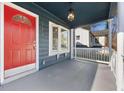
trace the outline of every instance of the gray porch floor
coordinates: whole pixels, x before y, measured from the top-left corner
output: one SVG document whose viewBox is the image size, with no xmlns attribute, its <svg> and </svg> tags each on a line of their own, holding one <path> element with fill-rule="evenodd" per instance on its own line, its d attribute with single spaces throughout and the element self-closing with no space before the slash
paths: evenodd
<svg viewBox="0 0 124 93">
<path fill-rule="evenodd" d="M 3 91 L 4 90 L 9 91 L 7 90 L 12 91 L 10 90 L 17 91 L 21 90 L 19 91 L 25 90 L 25 91 L 29 90 L 31 91 L 36 90 L 34 91 L 44 90 L 51 91 L 55 90 L 60 91 L 82 91 L 99 90 L 114 90 L 116 89 L 115 84 L 115 80 L 113 75 L 110 69 L 107 65 L 93 63 L 84 61 L 80 62 L 78 62 L 74 60 L 68 60 L 70 61 L 65 61 L 48 67 L 35 73 L 9 83 L 2 86 L 1 85 L 0 90 Z"/>
</svg>

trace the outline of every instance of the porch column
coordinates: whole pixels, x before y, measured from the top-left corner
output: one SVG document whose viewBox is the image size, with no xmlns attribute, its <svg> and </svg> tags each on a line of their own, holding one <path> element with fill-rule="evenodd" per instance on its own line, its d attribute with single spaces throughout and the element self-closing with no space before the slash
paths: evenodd
<svg viewBox="0 0 124 93">
<path fill-rule="evenodd" d="M 118 16 L 118 25 L 117 40 L 117 64 L 116 65 L 117 69 L 116 74 L 117 72 L 117 79 L 116 77 L 117 83 L 116 81 L 117 85 L 117 90 L 122 90 L 122 86 L 123 82 L 122 83 L 123 79 L 123 59 L 122 55 L 124 54 L 124 3 L 120 2 L 119 2 L 117 6 Z"/>
<path fill-rule="evenodd" d="M 74 57 L 74 48 L 75 50 L 74 43 L 75 43 L 74 36 L 74 29 L 71 29 L 71 47 L 70 45 L 71 53 L 71 59 L 75 58 Z"/>
<path fill-rule="evenodd" d="M 73 43 L 74 47 L 74 51 L 73 49 L 74 53 L 74 58 L 76 59 L 77 54 L 76 49 L 76 34 L 75 29 L 74 27 L 73 34 L 73 38 L 74 40 L 73 41 L 74 45 Z"/>
<path fill-rule="evenodd" d="M 70 45 L 71 51 L 71 59 L 75 58 L 74 57 L 74 37 L 73 39 L 74 35 L 74 29 L 71 29 L 71 47 Z"/>
<path fill-rule="evenodd" d="M 111 65 L 111 61 L 112 51 L 112 19 L 110 19 L 108 20 L 109 28 L 109 36 L 108 34 L 109 38 L 109 63 L 110 61 L 109 65 Z"/>
<path fill-rule="evenodd" d="M 112 49 L 112 19 L 110 19 L 108 20 L 109 28 L 109 63 L 111 61 Z"/>
</svg>

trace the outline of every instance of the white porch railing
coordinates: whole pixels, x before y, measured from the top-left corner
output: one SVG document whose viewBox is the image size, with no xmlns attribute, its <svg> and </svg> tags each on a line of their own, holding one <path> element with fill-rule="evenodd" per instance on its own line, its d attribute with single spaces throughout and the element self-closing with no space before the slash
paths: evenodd
<svg viewBox="0 0 124 93">
<path fill-rule="evenodd" d="M 107 48 L 76 48 L 76 56 L 75 54 L 76 58 L 82 59 L 86 59 L 89 60 L 102 62 L 107 63 L 109 62 L 109 49 Z"/>
</svg>

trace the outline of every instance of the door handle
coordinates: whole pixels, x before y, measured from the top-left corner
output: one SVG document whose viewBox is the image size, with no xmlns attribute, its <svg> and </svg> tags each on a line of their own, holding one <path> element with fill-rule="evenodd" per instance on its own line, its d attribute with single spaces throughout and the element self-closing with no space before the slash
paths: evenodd
<svg viewBox="0 0 124 93">
<path fill-rule="evenodd" d="M 36 48 L 36 44 L 33 44 L 33 49 L 35 49 Z"/>
<path fill-rule="evenodd" d="M 37 48 L 36 47 L 36 41 L 33 41 L 33 49 Z"/>
</svg>

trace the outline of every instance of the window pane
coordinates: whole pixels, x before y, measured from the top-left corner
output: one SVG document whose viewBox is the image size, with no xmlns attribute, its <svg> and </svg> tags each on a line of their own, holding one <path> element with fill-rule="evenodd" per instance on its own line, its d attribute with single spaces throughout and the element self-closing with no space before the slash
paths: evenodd
<svg viewBox="0 0 124 93">
<path fill-rule="evenodd" d="M 61 49 L 63 50 L 67 50 L 68 48 L 68 31 L 63 29 L 61 29 Z"/>
<path fill-rule="evenodd" d="M 80 36 L 76 36 L 76 40 L 80 40 Z"/>
<path fill-rule="evenodd" d="M 96 37 L 95 40 L 96 43 L 99 44 L 99 37 Z"/>
<path fill-rule="evenodd" d="M 58 28 L 57 27 L 53 27 L 53 45 L 52 49 L 54 50 L 58 50 Z"/>
</svg>

